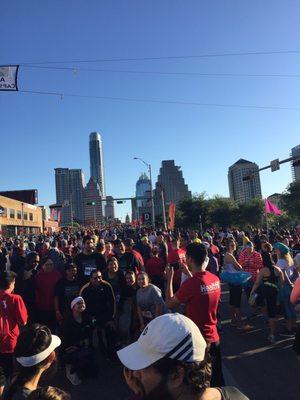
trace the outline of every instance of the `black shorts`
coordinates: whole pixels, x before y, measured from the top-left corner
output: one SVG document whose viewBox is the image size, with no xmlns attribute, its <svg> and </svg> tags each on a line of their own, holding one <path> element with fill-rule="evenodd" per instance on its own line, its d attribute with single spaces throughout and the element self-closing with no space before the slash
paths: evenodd
<svg viewBox="0 0 300 400">
<path fill-rule="evenodd" d="M 234 307 L 239 308 L 240 308 L 241 304 L 242 288 L 242 286 L 240 285 L 229 285 L 230 298 L 229 299 L 229 304 Z"/>
</svg>

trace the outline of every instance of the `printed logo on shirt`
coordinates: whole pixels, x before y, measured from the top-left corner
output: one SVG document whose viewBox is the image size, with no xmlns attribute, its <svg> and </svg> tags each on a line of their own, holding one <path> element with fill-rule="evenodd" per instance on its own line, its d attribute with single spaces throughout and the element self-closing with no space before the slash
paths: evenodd
<svg viewBox="0 0 300 400">
<path fill-rule="evenodd" d="M 208 285 L 200 285 L 200 290 L 202 294 L 206 294 L 210 292 L 214 292 L 220 290 L 220 282 L 218 281 Z"/>
</svg>

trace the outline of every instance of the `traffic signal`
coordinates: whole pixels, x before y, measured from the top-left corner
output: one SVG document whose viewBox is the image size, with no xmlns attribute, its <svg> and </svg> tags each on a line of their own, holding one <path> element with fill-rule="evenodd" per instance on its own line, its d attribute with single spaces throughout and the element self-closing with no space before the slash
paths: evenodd
<svg viewBox="0 0 300 400">
<path fill-rule="evenodd" d="M 244 181 L 248 181 L 253 179 L 254 177 L 254 175 L 249 175 L 245 176 L 241 179 Z"/>
<path fill-rule="evenodd" d="M 90 205 L 94 206 L 97 204 L 95 203 L 97 202 L 94 201 L 86 203 L 86 205 Z"/>
<path fill-rule="evenodd" d="M 296 159 L 298 160 L 293 161 L 292 165 L 294 166 L 292 167 L 300 166 L 300 159 Z"/>
</svg>

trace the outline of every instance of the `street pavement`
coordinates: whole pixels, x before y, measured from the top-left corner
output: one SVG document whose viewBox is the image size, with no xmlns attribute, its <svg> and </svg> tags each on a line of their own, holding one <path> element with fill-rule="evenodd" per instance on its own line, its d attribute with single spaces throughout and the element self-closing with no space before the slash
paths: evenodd
<svg viewBox="0 0 300 400">
<path fill-rule="evenodd" d="M 300 400 L 300 366 L 292 349 L 293 339 L 280 340 L 275 344 L 271 346 L 267 340 L 268 328 L 261 315 L 253 320 L 254 329 L 243 333 L 230 326 L 228 299 L 228 292 L 224 285 L 220 310 L 223 330 L 221 337 L 224 373 L 226 384 L 236 386 L 252 400 L 281 400 L 285 399 Z M 78 386 L 73 386 L 66 380 L 64 370 L 59 369 L 54 380 L 51 380 L 51 384 L 59 387 L 71 393 L 72 400 L 123 400 L 130 399 L 131 395 L 124 381 L 121 366 L 118 362 L 112 362 L 99 358 L 100 372 L 97 379 L 90 379 Z M 251 311 L 244 298 L 242 312 L 246 314 Z"/>
</svg>

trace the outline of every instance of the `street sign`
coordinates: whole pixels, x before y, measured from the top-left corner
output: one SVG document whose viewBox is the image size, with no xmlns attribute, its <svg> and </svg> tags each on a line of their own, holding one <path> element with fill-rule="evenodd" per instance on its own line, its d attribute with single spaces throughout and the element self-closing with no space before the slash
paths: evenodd
<svg viewBox="0 0 300 400">
<path fill-rule="evenodd" d="M 270 162 L 271 170 L 272 172 L 276 171 L 280 169 L 280 166 L 279 159 L 276 159 Z"/>
<path fill-rule="evenodd" d="M 151 222 L 151 214 L 148 212 L 144 212 L 146 213 L 142 213 L 142 219 L 143 223 Z"/>
</svg>

